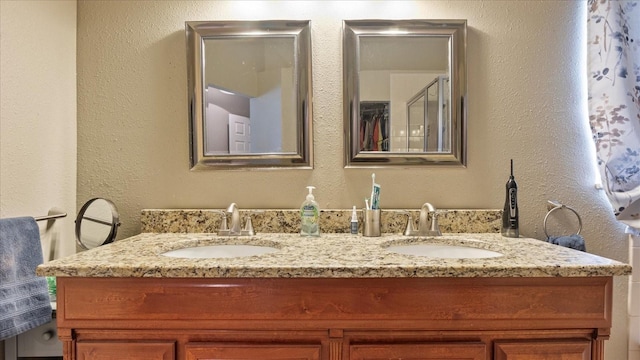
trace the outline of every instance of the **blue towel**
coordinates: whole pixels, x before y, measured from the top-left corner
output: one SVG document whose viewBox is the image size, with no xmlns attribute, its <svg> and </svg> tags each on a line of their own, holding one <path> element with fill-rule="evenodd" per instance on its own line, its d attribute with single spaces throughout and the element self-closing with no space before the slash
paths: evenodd
<svg viewBox="0 0 640 360">
<path fill-rule="evenodd" d="M 6 339 L 51 321 L 52 317 L 52 311 L 46 278 L 36 276 L 35 271 L 37 266 L 43 263 L 43 259 L 39 229 L 34 219 L 30 217 L 0 219 L 0 340 Z"/>
<path fill-rule="evenodd" d="M 566 236 L 551 236 L 546 240 L 550 243 L 586 252 L 585 242 L 582 236 L 577 234 Z"/>
</svg>

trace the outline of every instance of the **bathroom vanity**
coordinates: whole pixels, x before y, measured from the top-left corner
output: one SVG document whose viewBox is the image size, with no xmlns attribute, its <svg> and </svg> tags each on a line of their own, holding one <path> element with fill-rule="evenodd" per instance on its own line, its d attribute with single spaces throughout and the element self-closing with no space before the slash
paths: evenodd
<svg viewBox="0 0 640 360">
<path fill-rule="evenodd" d="M 605 258 L 552 245 L 539 240 L 503 238 L 498 234 L 446 234 L 440 238 L 422 238 L 393 235 L 371 238 L 346 234 L 325 234 L 318 238 L 302 238 L 295 234 L 262 234 L 247 238 L 220 237 L 210 234 L 172 234 L 145 233 L 38 267 L 38 274 L 58 277 L 58 325 L 66 359 L 325 359 L 397 359 L 401 358 L 493 360 L 534 359 L 593 360 L 604 359 L 604 345 L 611 327 L 612 276 L 630 274 L 630 266 Z M 224 244 L 247 244 L 277 248 L 277 252 L 256 256 L 225 258 L 175 258 L 161 255 L 175 249 Z M 500 254 L 492 258 L 439 258 L 401 254 L 390 251 L 390 246 L 428 244 L 477 248 Z"/>
<path fill-rule="evenodd" d="M 58 319 L 59 335 L 64 342 L 66 359 L 364 359 L 426 358 L 449 359 L 517 359 L 526 354 L 528 358 L 603 359 L 603 345 L 610 327 L 611 277 L 597 278 L 474 278 L 298 279 L 247 279 L 59 278 L 59 287 L 66 304 Z"/>
</svg>

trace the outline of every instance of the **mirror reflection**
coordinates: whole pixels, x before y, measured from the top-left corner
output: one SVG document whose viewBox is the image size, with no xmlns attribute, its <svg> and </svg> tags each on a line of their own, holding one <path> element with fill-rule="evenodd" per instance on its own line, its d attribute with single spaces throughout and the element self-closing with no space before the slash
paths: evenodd
<svg viewBox="0 0 640 360">
<path fill-rule="evenodd" d="M 449 97 L 449 81 L 447 75 L 440 75 L 417 93 L 407 102 L 407 123 L 406 130 L 400 131 L 402 136 L 395 151 L 418 152 L 442 152 L 446 153 L 451 151 L 449 135 L 450 127 L 450 122 L 448 117 Z M 406 138 L 406 148 L 401 144 Z"/>
<path fill-rule="evenodd" d="M 453 165 L 465 165 L 465 116 L 464 99 L 466 95 L 466 20 L 345 20 L 343 26 L 345 93 L 345 166 L 446 164 Z"/>
<path fill-rule="evenodd" d="M 276 153 L 283 152 L 294 153 L 296 149 L 296 136 L 294 74 L 294 37 L 276 38 L 218 39 L 204 39 L 204 53 L 207 60 L 204 70 L 205 96 L 204 131 L 205 135 L 205 155 L 256 153 Z"/>
<path fill-rule="evenodd" d="M 210 22 L 186 22 L 191 136 L 191 169 L 257 167 L 312 167 L 311 128 L 311 86 L 309 21 L 214 21 Z"/>
</svg>

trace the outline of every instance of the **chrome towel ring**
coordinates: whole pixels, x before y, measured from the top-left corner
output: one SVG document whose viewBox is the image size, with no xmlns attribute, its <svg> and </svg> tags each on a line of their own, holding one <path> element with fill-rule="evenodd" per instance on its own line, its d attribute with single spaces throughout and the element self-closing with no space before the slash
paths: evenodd
<svg viewBox="0 0 640 360">
<path fill-rule="evenodd" d="M 561 209 L 566 209 L 574 213 L 578 220 L 579 227 L 575 235 L 579 235 L 581 231 L 582 227 L 582 221 L 580 216 L 576 210 L 570 207 L 560 203 L 556 201 L 548 201 L 548 206 L 549 210 L 544 219 L 544 232 L 547 238 L 550 237 L 547 230 L 547 222 L 550 215 L 555 211 Z"/>
</svg>

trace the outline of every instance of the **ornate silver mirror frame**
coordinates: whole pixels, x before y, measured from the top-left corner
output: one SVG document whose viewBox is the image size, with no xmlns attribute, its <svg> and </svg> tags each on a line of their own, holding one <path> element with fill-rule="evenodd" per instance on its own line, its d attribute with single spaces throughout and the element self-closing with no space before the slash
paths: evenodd
<svg viewBox="0 0 640 360">
<path fill-rule="evenodd" d="M 466 166 L 466 108 L 467 86 L 466 63 L 466 20 L 343 20 L 343 66 L 344 86 L 343 97 L 345 167 L 375 167 L 398 166 L 403 167 L 433 165 Z M 391 77 L 396 73 L 404 92 L 409 79 L 415 83 L 409 95 L 395 96 L 380 90 L 373 95 L 363 96 L 363 91 L 370 93 L 371 84 L 390 82 L 386 77 Z M 413 130 L 409 128 L 411 121 L 409 115 L 415 108 L 421 121 L 420 126 Z M 368 127 L 369 113 L 375 113 L 380 120 L 380 128 L 376 126 L 372 132 Z M 430 80 L 418 82 L 419 72 L 430 73 Z M 441 71 L 431 70 L 429 63 L 441 61 Z M 421 135 L 412 147 L 410 137 L 411 131 Z M 367 146 L 366 139 L 372 133 L 377 136 L 372 146 Z M 370 80 L 372 72 L 384 74 L 381 79 Z M 392 139 L 395 135 L 403 147 L 393 146 Z M 427 101 L 439 105 L 427 110 Z M 400 123 L 402 130 L 393 129 Z M 427 130 L 437 127 L 438 131 Z M 376 57 L 380 63 L 371 60 Z M 423 106 L 416 107 L 416 101 Z M 428 118 L 433 112 L 437 115 Z"/>
<path fill-rule="evenodd" d="M 271 21 L 224 21 L 186 22 L 189 118 L 190 128 L 190 158 L 192 170 L 217 169 L 232 169 L 313 168 L 312 117 L 312 89 L 310 21 L 275 20 Z M 240 116 L 218 103 L 212 104 L 210 95 L 214 91 L 228 97 L 235 96 L 243 103 Z M 274 70 L 282 73 L 286 83 L 277 85 L 260 83 L 268 71 L 273 72 L 274 66 L 283 66 Z M 247 94 L 242 87 L 248 85 L 235 83 L 233 79 L 245 79 L 250 77 L 257 83 L 251 85 L 257 94 Z M 232 130 L 240 127 L 248 129 L 241 136 L 239 143 L 245 141 L 249 144 L 246 151 L 244 145 L 234 148 L 236 134 Z M 265 126 L 269 127 L 268 131 L 275 131 L 278 140 L 274 142 L 272 135 L 264 135 Z M 221 113 L 225 118 L 215 119 L 222 125 L 211 125 L 212 119 Z M 255 143 L 266 141 L 276 144 L 259 147 Z M 237 117 L 248 123 L 238 125 L 234 122 Z M 226 143 L 221 151 L 215 139 Z M 253 136 L 263 136 L 258 142 Z M 216 111 L 211 112 L 208 105 Z"/>
</svg>

